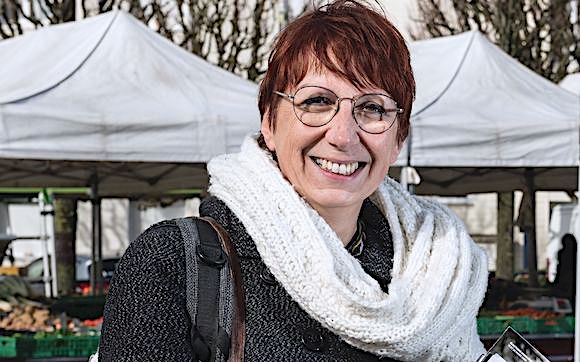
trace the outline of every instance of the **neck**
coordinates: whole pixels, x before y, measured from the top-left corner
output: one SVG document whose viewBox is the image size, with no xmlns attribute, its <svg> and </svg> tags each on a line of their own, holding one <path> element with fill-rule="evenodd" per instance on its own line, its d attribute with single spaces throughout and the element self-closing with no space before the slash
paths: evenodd
<svg viewBox="0 0 580 362">
<path fill-rule="evenodd" d="M 350 242 L 356 231 L 358 217 L 362 206 L 362 202 L 359 204 L 351 207 L 343 208 L 322 208 L 314 207 L 320 215 L 329 225 L 335 232 L 345 246 Z"/>
</svg>

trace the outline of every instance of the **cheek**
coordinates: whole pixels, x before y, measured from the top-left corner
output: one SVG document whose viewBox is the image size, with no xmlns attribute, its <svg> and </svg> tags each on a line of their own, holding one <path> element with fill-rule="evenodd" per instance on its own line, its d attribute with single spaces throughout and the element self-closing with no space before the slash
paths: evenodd
<svg viewBox="0 0 580 362">
<path fill-rule="evenodd" d="M 377 175 L 375 176 L 378 178 L 382 178 L 386 175 L 391 164 L 391 160 L 396 157 L 397 151 L 390 139 L 391 137 L 387 138 L 389 139 L 373 144 L 369 144 L 369 147 L 372 151 L 372 155 L 374 163 L 374 167 L 373 168 Z"/>
<path fill-rule="evenodd" d="M 277 135 L 277 146 L 276 150 L 279 166 L 282 172 L 287 178 L 291 178 L 295 181 L 296 175 L 300 174 L 304 167 L 304 160 L 305 148 L 302 141 L 303 137 L 299 137 L 290 127 L 280 131 Z"/>
</svg>

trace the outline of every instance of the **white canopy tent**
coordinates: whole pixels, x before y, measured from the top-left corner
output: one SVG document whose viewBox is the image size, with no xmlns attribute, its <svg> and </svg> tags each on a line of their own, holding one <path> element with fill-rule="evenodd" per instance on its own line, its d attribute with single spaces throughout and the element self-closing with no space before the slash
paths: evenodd
<svg viewBox="0 0 580 362">
<path fill-rule="evenodd" d="M 411 56 L 417 84 L 417 98 L 413 106 L 411 135 L 396 165 L 411 166 L 418 170 L 422 181 L 417 190 L 421 193 L 430 193 L 442 195 L 515 190 L 524 187 L 526 169 L 534 174 L 535 189 L 552 190 L 576 190 L 579 160 L 580 97 L 559 87 L 538 75 L 509 56 L 478 32 L 474 31 L 452 36 L 411 43 Z"/>
<path fill-rule="evenodd" d="M 153 31 L 125 12 L 115 11 L 73 23 L 48 27 L 20 37 L 0 42 L 0 174 L 0 186 L 18 187 L 91 186 L 93 203 L 93 264 L 91 282 L 99 286 L 101 253 L 100 218 L 100 197 L 113 196 L 134 197 L 157 195 L 176 188 L 204 188 L 207 184 L 206 162 L 213 156 L 237 150 L 245 135 L 260 128 L 256 104 L 257 86 L 209 63 L 189 53 Z"/>
<path fill-rule="evenodd" d="M 416 191 L 441 195 L 507 191 L 528 188 L 528 190 L 579 190 L 580 97 L 544 79 L 509 56 L 478 32 L 474 31 L 459 35 L 411 43 L 412 62 L 417 84 L 417 96 L 412 114 L 412 127 L 410 136 L 397 164 L 401 166 L 411 166 L 417 170 L 422 180 Z M 577 279 L 575 358 L 580 358 L 580 279 Z M 576 273 L 580 275 L 580 264 Z"/>
<path fill-rule="evenodd" d="M 580 96 L 580 73 L 575 73 L 567 76 L 561 81 L 560 81 L 559 85 L 563 88 L 579 96 Z"/>
<path fill-rule="evenodd" d="M 237 150 L 245 134 L 258 130 L 259 121 L 256 103 L 257 86 L 209 63 L 187 52 L 145 26 L 126 12 L 116 11 L 73 23 L 53 26 L 16 38 L 0 42 L 0 170 L 0 186 L 88 186 L 92 177 L 97 177 L 100 196 L 120 196 L 159 193 L 171 188 L 204 187 L 206 183 L 204 163 L 215 155 Z"/>
</svg>

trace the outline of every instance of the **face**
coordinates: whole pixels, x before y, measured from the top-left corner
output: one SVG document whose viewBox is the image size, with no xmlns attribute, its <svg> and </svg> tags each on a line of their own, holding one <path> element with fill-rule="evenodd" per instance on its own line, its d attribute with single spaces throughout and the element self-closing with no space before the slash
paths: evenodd
<svg viewBox="0 0 580 362">
<path fill-rule="evenodd" d="M 363 200 L 372 194 L 386 175 L 390 165 L 395 162 L 400 148 L 396 140 L 397 122 L 386 132 L 379 134 L 369 134 L 360 129 L 353 118 L 351 103 L 347 100 L 341 102 L 339 111 L 329 123 L 320 127 L 308 127 L 297 119 L 291 102 L 281 99 L 274 119 L 275 127 L 271 126 L 267 120 L 268 114 L 264 115 L 261 130 L 269 150 L 275 151 L 281 171 L 299 194 L 315 209 L 321 214 L 349 209 L 360 210 Z M 340 78 L 329 72 L 319 73 L 310 71 L 294 89 L 280 90 L 293 94 L 296 89 L 306 85 L 321 86 L 332 90 L 340 97 L 351 97 L 364 93 L 381 93 L 388 94 L 384 90 L 371 88 L 359 90 L 348 81 Z"/>
</svg>

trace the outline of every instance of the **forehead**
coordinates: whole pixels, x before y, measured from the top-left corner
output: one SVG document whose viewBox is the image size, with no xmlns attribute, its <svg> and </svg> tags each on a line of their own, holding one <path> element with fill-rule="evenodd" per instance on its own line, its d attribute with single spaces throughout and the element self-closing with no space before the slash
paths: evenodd
<svg viewBox="0 0 580 362">
<path fill-rule="evenodd" d="M 370 85 L 358 86 L 349 80 L 325 68 L 310 66 L 305 75 L 296 85 L 290 86 L 292 91 L 304 86 L 320 86 L 331 90 L 340 96 L 345 96 L 363 93 L 382 93 L 387 94 L 386 90 L 380 88 L 376 86 Z"/>
</svg>

